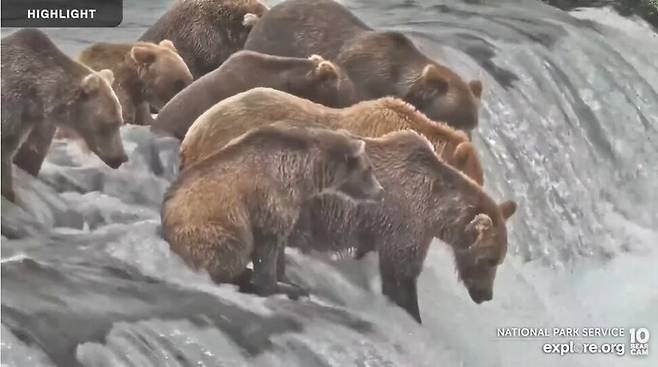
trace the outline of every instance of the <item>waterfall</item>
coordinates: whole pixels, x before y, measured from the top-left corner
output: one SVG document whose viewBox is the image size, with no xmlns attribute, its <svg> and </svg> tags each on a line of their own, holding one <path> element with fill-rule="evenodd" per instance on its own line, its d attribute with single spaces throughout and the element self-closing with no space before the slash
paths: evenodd
<svg viewBox="0 0 658 367">
<path fill-rule="evenodd" d="M 485 190 L 498 200 L 515 199 L 520 206 L 508 224 L 509 252 L 498 272 L 493 300 L 476 306 L 457 279 L 449 248 L 438 241 L 432 245 L 418 283 L 422 326 L 380 295 L 375 256 L 360 261 L 287 253 L 289 277 L 312 291 L 311 299 L 291 301 L 282 296 L 263 298 L 238 293 L 232 285 L 215 286 L 205 273 L 189 270 L 159 236 L 160 199 L 176 174 L 177 141 L 154 136 L 144 127 L 126 126 L 121 131 L 130 161 L 119 170 L 112 170 L 77 144 L 55 141 L 38 179 L 16 172 L 17 193 L 25 203 L 23 210 L 2 199 L 2 321 L 0 350 L 3 366 L 497 366 L 658 366 L 658 248 L 658 35 L 640 19 L 622 17 L 607 8 L 575 9 L 568 13 L 531 0 L 431 1 L 352 0 L 343 2 L 372 27 L 404 31 L 429 56 L 453 68 L 466 79 L 482 79 L 484 86 L 480 123 L 473 136 L 485 168 Z M 134 40 L 169 5 L 169 1 L 126 1 L 123 27 L 115 29 L 52 29 L 47 31 L 61 48 L 73 56 L 90 42 Z M 647 328 L 653 333 L 648 358 L 628 355 L 629 338 L 507 338 L 496 335 L 498 327 L 600 327 Z M 626 354 L 548 355 L 542 351 L 543 344 L 567 341 L 626 343 Z"/>
</svg>

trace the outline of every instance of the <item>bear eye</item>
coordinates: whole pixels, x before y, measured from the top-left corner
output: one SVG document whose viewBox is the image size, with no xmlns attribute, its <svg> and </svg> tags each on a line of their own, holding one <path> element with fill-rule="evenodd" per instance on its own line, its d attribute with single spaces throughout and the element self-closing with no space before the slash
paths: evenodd
<svg viewBox="0 0 658 367">
<path fill-rule="evenodd" d="M 175 81 L 174 89 L 175 88 L 177 90 L 181 90 L 185 88 L 186 84 L 185 80 L 179 79 Z"/>
<path fill-rule="evenodd" d="M 353 169 L 357 167 L 358 166 L 359 158 L 355 156 L 345 155 L 344 160 L 346 165 L 348 169 Z"/>
</svg>

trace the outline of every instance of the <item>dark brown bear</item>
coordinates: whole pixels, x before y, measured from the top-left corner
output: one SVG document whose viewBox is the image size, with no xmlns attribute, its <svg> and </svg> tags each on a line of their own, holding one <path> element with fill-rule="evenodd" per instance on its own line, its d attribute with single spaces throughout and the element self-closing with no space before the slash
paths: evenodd
<svg viewBox="0 0 658 367">
<path fill-rule="evenodd" d="M 430 244 L 435 237 L 449 244 L 453 251 L 459 275 L 474 302 L 479 303 L 492 299 L 494 281 L 497 268 L 503 261 L 507 250 L 507 237 L 506 220 L 516 211 L 516 204 L 511 200 L 498 205 L 472 180 L 437 157 L 428 140 L 413 131 L 398 131 L 379 138 L 366 138 L 366 151 L 375 169 L 375 174 L 384 188 L 384 199 L 378 203 L 356 204 L 330 194 L 322 194 L 305 203 L 298 226 L 291 236 L 289 246 L 322 251 L 343 251 L 356 248 L 359 257 L 371 250 L 378 250 L 383 293 L 421 322 L 417 299 L 416 283 Z"/>
<path fill-rule="evenodd" d="M 267 7 L 259 0 L 186 0 L 184 1 L 175 1 L 172 7 L 152 26 L 141 36 L 139 40 L 158 43 L 165 39 L 171 40 L 175 45 L 195 79 L 219 67 L 229 56 L 242 48 L 251 29 L 253 24 L 267 11 Z"/>
<path fill-rule="evenodd" d="M 328 106 L 343 107 L 350 105 L 355 101 L 353 83 L 339 67 L 317 55 L 306 58 L 291 58 L 267 55 L 251 51 L 240 51 L 230 57 L 217 69 L 200 78 L 173 98 L 160 112 L 152 125 L 155 130 L 163 131 L 182 139 L 190 126 L 201 114 L 216 103 L 235 94 L 257 87 L 268 87 L 287 92 Z"/>
<path fill-rule="evenodd" d="M 387 96 L 399 97 L 412 104 L 434 121 L 443 121 L 454 127 L 468 132 L 477 126 L 479 103 L 483 87 L 480 81 L 465 82 L 453 71 L 423 55 L 411 41 L 401 33 L 372 30 L 343 6 L 332 0 L 287 0 L 273 7 L 256 23 L 245 44 L 245 49 L 276 55 L 295 57 L 304 57 L 311 54 L 319 54 L 343 67 L 356 86 L 359 98 L 363 100 Z"/>
<path fill-rule="evenodd" d="M 222 150 L 182 172 L 165 197 L 161 212 L 163 233 L 172 250 L 183 258 L 191 267 L 207 270 L 213 280 L 222 283 L 241 283 L 249 261 L 253 261 L 254 267 L 250 282 L 241 286 L 261 295 L 283 292 L 294 298 L 305 293 L 297 287 L 277 280 L 277 258 L 297 220 L 302 203 L 311 196 L 324 192 L 339 192 L 342 196 L 357 200 L 381 197 L 382 189 L 373 174 L 371 165 L 364 151 L 364 142 L 344 133 L 323 129 L 305 129 L 282 123 L 251 130 L 230 142 Z"/>
<path fill-rule="evenodd" d="M 1 48 L 1 83 L 2 133 L 1 138 L 2 160 L 2 196 L 14 201 L 14 192 L 12 184 L 12 161 L 19 148 L 24 145 L 38 153 L 31 156 L 27 151 L 23 156 L 26 161 L 17 161 L 17 165 L 31 168 L 31 173 L 36 174 L 50 146 L 55 126 L 63 126 L 73 130 L 84 139 L 88 147 L 110 167 L 117 168 L 127 160 L 118 128 L 123 124 L 120 104 L 111 87 L 113 76 L 110 70 L 95 72 L 71 59 L 60 51 L 43 32 L 35 29 L 22 29 L 2 39 Z"/>
<path fill-rule="evenodd" d="M 192 83 L 193 78 L 183 59 L 179 56 L 172 42 L 168 40 L 164 40 L 157 44 L 146 42 L 140 42 L 129 44 L 98 43 L 84 49 L 77 60 L 95 70 L 108 69 L 112 70 L 115 78 L 113 87 L 122 106 L 124 122 L 142 125 L 149 124 L 153 121 L 150 111 L 150 106 L 160 109 L 172 98 L 185 87 Z"/>
</svg>

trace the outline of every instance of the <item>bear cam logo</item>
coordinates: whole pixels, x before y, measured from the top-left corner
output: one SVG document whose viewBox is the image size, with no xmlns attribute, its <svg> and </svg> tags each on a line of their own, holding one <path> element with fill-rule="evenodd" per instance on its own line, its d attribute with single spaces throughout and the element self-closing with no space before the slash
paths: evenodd
<svg viewBox="0 0 658 367">
<path fill-rule="evenodd" d="M 643 328 L 630 328 L 629 331 L 630 343 L 629 348 L 629 352 L 631 356 L 649 356 L 649 347 L 650 333 L 647 328 L 641 327 Z"/>
</svg>

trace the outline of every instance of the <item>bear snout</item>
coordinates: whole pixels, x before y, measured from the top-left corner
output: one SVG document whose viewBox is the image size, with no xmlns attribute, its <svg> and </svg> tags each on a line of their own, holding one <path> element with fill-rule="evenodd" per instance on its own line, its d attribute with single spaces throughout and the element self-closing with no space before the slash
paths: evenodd
<svg viewBox="0 0 658 367">
<path fill-rule="evenodd" d="M 109 158 L 104 160 L 107 165 L 112 168 L 115 169 L 119 168 L 122 164 L 128 161 L 128 158 L 126 154 L 123 154 L 118 156 Z"/>
<path fill-rule="evenodd" d="M 493 298 L 493 292 L 491 289 L 487 289 L 470 288 L 468 291 L 471 298 L 476 304 L 480 304 L 484 302 L 489 301 Z"/>
</svg>

